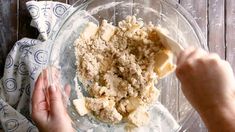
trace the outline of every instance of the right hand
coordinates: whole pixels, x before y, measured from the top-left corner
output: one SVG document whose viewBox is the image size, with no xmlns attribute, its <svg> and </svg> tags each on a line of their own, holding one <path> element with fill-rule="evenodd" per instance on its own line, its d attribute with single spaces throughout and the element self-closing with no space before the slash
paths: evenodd
<svg viewBox="0 0 235 132">
<path fill-rule="evenodd" d="M 216 54 L 210 54 L 205 51 L 201 49 L 195 49 L 191 48 L 187 49 L 179 55 L 177 62 L 177 66 L 176 73 L 177 76 L 181 82 L 182 86 L 182 90 L 186 97 L 199 113 L 202 113 L 214 108 L 224 108 L 232 106 L 235 107 L 235 79 L 233 74 L 233 70 L 228 62 L 223 60 Z"/>
</svg>

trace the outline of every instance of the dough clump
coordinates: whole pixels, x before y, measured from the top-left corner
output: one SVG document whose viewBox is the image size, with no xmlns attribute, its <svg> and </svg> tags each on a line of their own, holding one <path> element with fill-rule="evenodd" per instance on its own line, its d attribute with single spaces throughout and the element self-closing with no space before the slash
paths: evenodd
<svg viewBox="0 0 235 132">
<path fill-rule="evenodd" d="M 173 63 L 173 53 L 168 49 L 163 46 L 158 34 L 158 28 L 152 24 L 145 25 L 141 19 L 138 19 L 134 16 L 129 16 L 124 20 L 119 22 L 117 27 L 109 23 L 104 19 L 99 27 L 93 23 L 88 23 L 82 34 L 79 37 L 74 43 L 77 62 L 77 73 L 79 78 L 87 89 L 89 96 L 84 98 L 85 101 L 75 101 L 78 108 L 82 106 L 86 107 L 86 109 L 79 110 L 82 116 L 90 111 L 101 121 L 114 124 L 126 120 L 130 123 L 138 127 L 146 124 L 149 119 L 149 115 L 147 109 L 151 103 L 157 100 L 160 91 L 154 86 L 159 78 L 163 78 L 174 70 L 175 66 Z M 78 102 L 82 102 L 82 105 L 79 105 Z"/>
</svg>

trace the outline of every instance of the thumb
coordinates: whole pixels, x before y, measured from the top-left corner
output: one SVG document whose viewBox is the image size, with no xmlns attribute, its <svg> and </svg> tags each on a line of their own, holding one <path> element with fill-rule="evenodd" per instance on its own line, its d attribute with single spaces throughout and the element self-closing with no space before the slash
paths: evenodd
<svg viewBox="0 0 235 132">
<path fill-rule="evenodd" d="M 63 114 L 65 109 L 64 107 L 62 99 L 62 96 L 59 89 L 57 88 L 59 87 L 57 87 L 53 85 L 54 86 L 50 86 L 49 89 L 49 99 L 50 109 L 50 113 L 52 117 L 57 117 L 61 115 L 62 115 L 62 112 Z"/>
</svg>

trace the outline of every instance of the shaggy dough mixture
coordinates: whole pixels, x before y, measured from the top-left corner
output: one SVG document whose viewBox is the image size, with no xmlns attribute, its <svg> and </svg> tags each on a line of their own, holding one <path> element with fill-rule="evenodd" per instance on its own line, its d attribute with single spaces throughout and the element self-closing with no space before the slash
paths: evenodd
<svg viewBox="0 0 235 132">
<path fill-rule="evenodd" d="M 157 83 L 157 79 L 162 78 L 174 70 L 175 67 L 172 62 L 173 58 L 172 52 L 163 46 L 158 34 L 158 28 L 150 23 L 146 25 L 139 19 L 134 16 L 129 16 L 124 20 L 119 22 L 117 27 L 109 23 L 104 19 L 99 27 L 93 23 L 88 23 L 83 32 L 75 42 L 75 52 L 77 60 L 77 73 L 80 79 L 87 89 L 90 97 L 84 97 L 84 100 L 80 99 L 74 100 L 74 104 L 77 108 L 78 113 L 83 116 L 89 112 L 93 113 L 101 121 L 109 123 L 120 123 L 123 119 L 138 127 L 146 124 L 149 119 L 149 115 L 147 111 L 150 104 L 158 99 L 159 91 L 153 85 Z"/>
</svg>

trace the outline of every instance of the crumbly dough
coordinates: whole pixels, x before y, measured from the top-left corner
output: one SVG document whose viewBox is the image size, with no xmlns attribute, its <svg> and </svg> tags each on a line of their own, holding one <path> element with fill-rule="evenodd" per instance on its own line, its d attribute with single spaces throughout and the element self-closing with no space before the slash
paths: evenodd
<svg viewBox="0 0 235 132">
<path fill-rule="evenodd" d="M 158 28 L 150 23 L 151 24 L 146 25 L 139 19 L 134 16 L 129 16 L 124 20 L 119 22 L 117 27 L 109 23 L 104 19 L 99 27 L 93 23 L 88 23 L 84 31 L 74 43 L 75 47 L 77 62 L 77 72 L 80 79 L 87 89 L 89 96 L 85 98 L 85 106 L 88 110 L 82 111 L 82 116 L 86 112 L 90 111 L 102 121 L 109 123 L 119 123 L 124 119 L 136 126 L 140 126 L 146 124 L 142 120 L 147 121 L 149 117 L 147 110 L 148 106 L 158 98 L 159 92 L 154 86 L 157 82 L 157 78 L 162 78 L 174 70 L 175 67 L 172 61 L 173 60 L 173 56 L 172 52 L 163 46 L 158 34 Z M 77 106 L 83 106 L 78 104 L 78 102 L 84 103 L 81 101 L 75 101 Z"/>
</svg>

